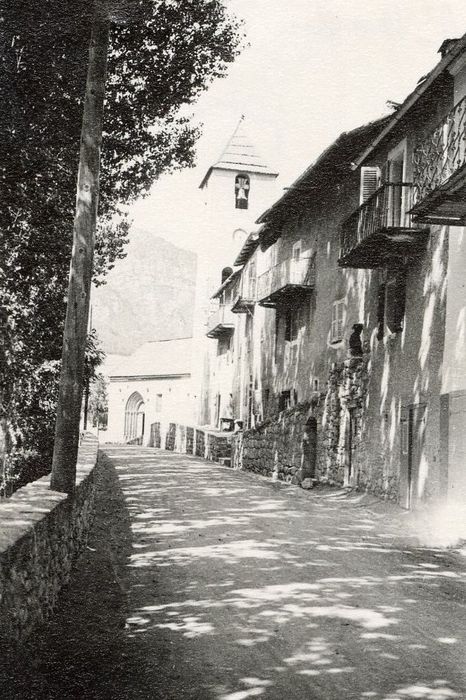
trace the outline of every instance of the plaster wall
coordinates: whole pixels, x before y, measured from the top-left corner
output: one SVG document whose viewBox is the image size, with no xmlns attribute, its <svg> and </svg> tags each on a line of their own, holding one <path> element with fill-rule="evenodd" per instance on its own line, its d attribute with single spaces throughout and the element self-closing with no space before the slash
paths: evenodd
<svg viewBox="0 0 466 700">
<path fill-rule="evenodd" d="M 160 422 L 165 430 L 169 422 L 191 423 L 193 421 L 194 405 L 191 377 L 188 375 L 169 378 L 162 377 L 122 379 L 110 378 L 108 390 L 109 400 L 108 425 L 106 440 L 110 442 L 124 442 L 125 411 L 128 400 L 134 392 L 138 392 L 144 401 L 145 426 L 143 440 L 143 444 L 148 444 L 150 439 L 150 425 L 155 422 Z M 161 402 L 161 410 L 157 409 Z M 161 401 L 158 395 L 162 396 Z"/>
<path fill-rule="evenodd" d="M 466 227 L 450 227 L 449 236 L 450 254 L 448 258 L 445 331 L 445 346 L 442 370 L 442 394 L 460 390 L 466 390 L 466 280 L 465 276 L 466 264 Z"/>
</svg>

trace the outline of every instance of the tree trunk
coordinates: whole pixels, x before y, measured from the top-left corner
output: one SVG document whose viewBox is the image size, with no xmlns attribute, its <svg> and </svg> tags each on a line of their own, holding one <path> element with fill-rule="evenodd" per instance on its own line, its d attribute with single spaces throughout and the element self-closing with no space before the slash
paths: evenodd
<svg viewBox="0 0 466 700">
<path fill-rule="evenodd" d="M 88 320 L 99 190 L 100 154 L 109 30 L 109 22 L 104 13 L 96 12 L 93 22 L 89 54 L 89 62 L 83 116 L 77 190 L 77 198 L 73 234 L 73 246 L 68 291 L 68 299 L 63 342 L 62 360 L 52 468 L 51 489 L 67 493 L 72 492 L 75 486 L 77 453 L 79 444 L 79 429 L 83 387 L 84 355 Z"/>
<path fill-rule="evenodd" d="M 89 401 L 90 389 L 90 380 L 91 379 L 87 378 L 85 383 L 84 396 L 83 422 L 83 430 L 85 431 L 87 430 L 88 416 Z"/>
</svg>

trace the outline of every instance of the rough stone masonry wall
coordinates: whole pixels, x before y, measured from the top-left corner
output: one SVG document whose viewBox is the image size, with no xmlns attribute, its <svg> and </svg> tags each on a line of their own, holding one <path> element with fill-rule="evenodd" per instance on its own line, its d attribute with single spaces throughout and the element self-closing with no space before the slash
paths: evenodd
<svg viewBox="0 0 466 700">
<path fill-rule="evenodd" d="M 355 428 L 352 441 L 353 463 L 353 470 L 357 481 L 359 473 L 358 466 L 365 446 L 361 439 L 364 420 L 364 406 L 367 393 L 368 379 L 368 354 L 361 357 L 349 358 L 340 363 L 335 363 L 330 370 L 327 390 L 321 410 L 322 436 L 325 458 L 325 463 L 319 463 L 320 478 L 333 484 L 344 484 L 346 476 L 345 471 L 347 462 L 345 434 L 346 422 L 349 418 L 348 412 L 351 411 Z"/>
<path fill-rule="evenodd" d="M 330 371 L 326 392 L 314 396 L 312 401 L 299 404 L 264 422 L 255 428 L 236 434 L 233 442 L 232 461 L 234 468 L 247 470 L 271 477 L 275 472 L 278 479 L 290 483 L 299 483 L 297 473 L 301 466 L 303 449 L 303 439 L 307 420 L 312 416 L 317 420 L 316 480 L 342 486 L 347 480 L 347 461 L 345 433 L 348 410 L 352 413 L 355 430 L 353 437 L 353 466 L 355 477 L 353 484 L 378 493 L 378 485 L 364 479 L 365 472 L 357 466 L 367 463 L 363 438 L 364 409 L 368 383 L 369 354 L 362 357 L 353 357 L 333 365 Z"/>
<path fill-rule="evenodd" d="M 234 468 L 243 469 L 271 477 L 275 471 L 278 479 L 290 483 L 297 482 L 296 474 L 301 466 L 303 436 L 306 422 L 308 418 L 311 404 L 306 402 L 297 405 L 281 413 L 274 419 L 267 420 L 255 428 L 236 434 L 233 441 L 232 462 Z"/>
<path fill-rule="evenodd" d="M 55 606 L 60 589 L 69 580 L 72 564 L 86 544 L 92 520 L 96 483 L 98 473 L 97 464 L 98 442 L 94 436 L 87 434 L 80 447 L 78 456 L 76 489 L 72 496 L 49 490 L 50 476 L 44 477 L 20 489 L 7 499 L 0 501 L 0 648 L 7 649 L 26 638 L 39 623 L 46 619 Z"/>
</svg>

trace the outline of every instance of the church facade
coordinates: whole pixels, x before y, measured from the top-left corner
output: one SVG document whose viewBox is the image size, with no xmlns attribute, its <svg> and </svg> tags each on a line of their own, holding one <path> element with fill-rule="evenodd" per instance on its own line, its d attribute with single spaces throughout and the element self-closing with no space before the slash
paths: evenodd
<svg viewBox="0 0 466 700">
<path fill-rule="evenodd" d="M 132 355 L 123 358 L 113 367 L 109 377 L 108 392 L 108 424 L 105 440 L 111 442 L 132 443 L 146 445 L 154 444 L 154 425 L 158 424 L 159 438 L 162 443 L 170 422 L 185 424 L 192 424 L 194 420 L 194 399 L 191 373 L 192 359 L 192 338 L 183 338 L 148 342 L 139 347 Z"/>
</svg>

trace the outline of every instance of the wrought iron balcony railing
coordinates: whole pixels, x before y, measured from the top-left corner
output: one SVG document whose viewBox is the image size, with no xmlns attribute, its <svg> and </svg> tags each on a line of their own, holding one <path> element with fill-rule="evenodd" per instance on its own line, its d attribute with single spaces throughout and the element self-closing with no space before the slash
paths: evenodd
<svg viewBox="0 0 466 700">
<path fill-rule="evenodd" d="M 257 296 L 258 302 L 261 306 L 274 307 L 278 304 L 296 296 L 309 293 L 314 289 L 315 285 L 316 272 L 315 267 L 315 260 L 313 256 L 303 256 L 298 259 L 290 258 L 274 266 L 258 277 L 257 284 Z"/>
<path fill-rule="evenodd" d="M 412 185 L 408 183 L 385 183 L 372 194 L 342 225 L 340 241 L 340 257 L 339 262 L 340 266 L 373 268 L 385 265 L 393 259 L 405 254 L 424 240 L 423 233 L 412 221 L 409 212 L 412 199 Z"/>
<path fill-rule="evenodd" d="M 256 301 L 257 293 L 257 280 L 255 276 L 253 277 L 246 277 L 242 279 L 242 283 L 234 301 L 232 308 L 233 313 L 245 313 L 253 307 Z"/>
<path fill-rule="evenodd" d="M 235 318 L 232 312 L 230 305 L 224 304 L 220 304 L 209 316 L 207 326 L 208 329 L 206 335 L 210 338 L 218 338 L 225 334 L 233 333 L 235 325 Z"/>
<path fill-rule="evenodd" d="M 466 204 L 464 196 L 459 197 L 459 206 L 441 204 L 447 199 L 450 203 L 455 202 L 455 198 L 451 198 L 451 185 L 455 191 L 458 184 L 464 186 L 466 180 L 466 97 L 464 97 L 448 114 L 441 122 L 415 149 L 413 155 L 413 184 L 414 188 L 413 205 L 413 214 L 416 220 L 433 221 L 437 220 L 441 223 L 442 213 L 446 223 L 450 223 L 450 219 L 463 219 L 466 215 Z M 462 177 L 462 182 L 458 183 L 458 176 Z M 434 196 L 444 194 L 443 198 Z"/>
</svg>

